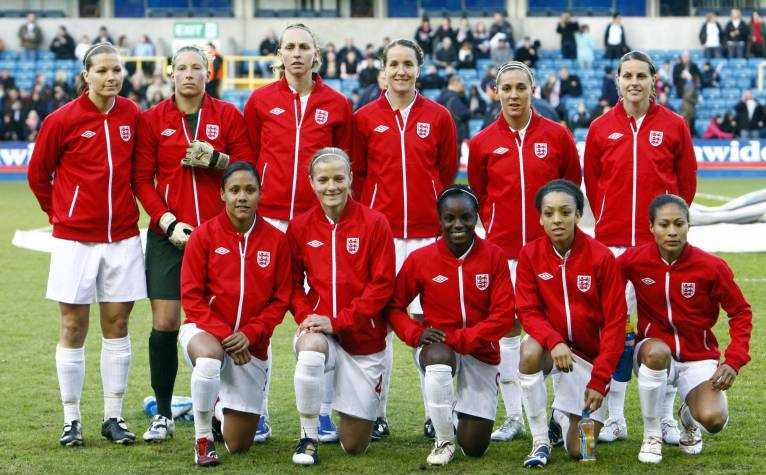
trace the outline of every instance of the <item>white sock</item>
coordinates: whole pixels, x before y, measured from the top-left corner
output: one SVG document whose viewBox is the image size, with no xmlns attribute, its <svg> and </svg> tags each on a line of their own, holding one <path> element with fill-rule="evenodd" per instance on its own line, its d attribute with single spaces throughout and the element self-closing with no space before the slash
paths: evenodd
<svg viewBox="0 0 766 475">
<path fill-rule="evenodd" d="M 335 370 L 332 370 L 325 373 L 324 378 L 323 394 L 319 414 L 323 416 L 331 415 L 332 408 L 335 398 L 335 385 L 334 380 L 335 374 Z"/>
<path fill-rule="evenodd" d="M 390 389 L 391 379 L 390 375 L 393 369 L 394 350 L 393 349 L 393 331 L 389 331 L 386 337 L 386 345 L 384 357 L 384 364 L 383 381 L 380 402 L 377 417 L 385 419 L 386 417 L 388 395 Z"/>
<path fill-rule="evenodd" d="M 453 423 L 453 410 L 455 402 L 455 398 L 452 374 L 452 368 L 448 365 L 436 364 L 426 366 L 425 371 L 424 383 L 426 399 L 427 400 L 429 412 L 435 432 L 437 441 L 454 441 L 455 435 Z"/>
<path fill-rule="evenodd" d="M 520 417 L 522 413 L 521 391 L 518 384 L 519 365 L 520 355 L 520 346 L 521 336 L 507 337 L 501 338 L 499 342 L 501 359 L 499 367 L 500 378 L 499 382 L 507 417 L 511 417 L 515 416 Z"/>
<path fill-rule="evenodd" d="M 661 417 L 663 419 L 674 420 L 674 408 L 675 398 L 677 391 L 677 387 L 671 384 L 667 384 L 666 389 L 664 396 L 662 408 L 663 408 Z"/>
<path fill-rule="evenodd" d="M 609 418 L 619 420 L 625 420 L 624 411 L 624 405 L 626 392 L 627 382 L 622 382 L 611 379 L 608 393 L 606 399 L 609 416 Z"/>
<path fill-rule="evenodd" d="M 542 371 L 532 374 L 526 374 L 519 372 L 518 377 L 521 388 L 523 405 L 526 413 L 531 434 L 534 443 L 539 442 L 549 442 L 548 433 L 548 427 L 546 414 L 547 396 L 547 390 L 544 379 L 544 373 Z"/>
<path fill-rule="evenodd" d="M 195 433 L 197 439 L 205 437 L 212 440 L 213 439 L 212 428 L 212 421 L 214 406 L 220 390 L 220 381 L 221 363 L 218 359 L 199 357 L 196 361 L 191 377 L 191 390 L 193 402 Z"/>
<path fill-rule="evenodd" d="M 644 365 L 641 365 L 638 374 L 638 389 L 640 402 L 644 423 L 644 439 L 651 437 L 661 438 L 661 402 L 665 395 L 667 382 L 667 371 L 663 369 L 661 370 L 653 370 Z"/>
<path fill-rule="evenodd" d="M 270 385 L 272 374 L 273 365 L 272 352 L 272 347 L 270 343 L 267 349 L 268 366 L 267 369 L 267 375 L 266 384 L 264 390 L 263 398 L 260 416 L 268 420 L 269 416 L 268 407 L 269 399 Z"/>
<path fill-rule="evenodd" d="M 57 344 L 55 358 L 60 391 L 64 412 L 64 423 L 67 424 L 75 420 L 81 420 L 80 409 L 80 400 L 84 381 L 85 361 L 84 347 L 71 349 L 62 347 Z"/>
<path fill-rule="evenodd" d="M 104 395 L 104 419 L 121 418 L 123 400 L 127 385 L 132 355 L 130 336 L 126 336 L 121 338 L 111 339 L 102 338 L 102 346 L 100 358 L 100 369 Z"/>
<path fill-rule="evenodd" d="M 323 353 L 312 351 L 299 351 L 294 377 L 294 384 L 297 409 L 300 415 L 301 429 L 301 438 L 310 438 L 318 441 L 318 429 L 319 423 L 318 418 L 321 406 L 322 388 L 324 381 L 324 370 L 326 357 Z"/>
</svg>

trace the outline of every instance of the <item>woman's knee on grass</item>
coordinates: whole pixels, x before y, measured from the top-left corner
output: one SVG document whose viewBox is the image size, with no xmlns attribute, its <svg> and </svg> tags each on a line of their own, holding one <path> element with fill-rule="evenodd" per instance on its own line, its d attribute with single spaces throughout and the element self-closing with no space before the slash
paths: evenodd
<svg viewBox="0 0 766 475">
<path fill-rule="evenodd" d="M 420 352 L 419 362 L 423 371 L 427 366 L 434 365 L 447 365 L 452 368 L 453 376 L 456 366 L 456 354 L 449 346 L 443 343 L 433 343 L 423 347 Z"/>
<path fill-rule="evenodd" d="M 659 339 L 650 339 L 641 345 L 638 357 L 640 364 L 644 365 L 651 369 L 656 370 L 667 369 L 670 365 L 670 361 L 672 357 L 669 346 Z"/>
<path fill-rule="evenodd" d="M 296 345 L 297 352 L 306 351 L 312 351 L 322 353 L 327 355 L 329 348 L 326 335 L 319 333 L 303 333 L 298 339 Z"/>
</svg>

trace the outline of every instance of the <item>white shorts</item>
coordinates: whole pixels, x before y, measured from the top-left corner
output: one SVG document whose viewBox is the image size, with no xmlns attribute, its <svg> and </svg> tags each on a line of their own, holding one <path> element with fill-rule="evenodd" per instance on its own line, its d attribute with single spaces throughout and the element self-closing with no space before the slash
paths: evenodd
<svg viewBox="0 0 766 475">
<path fill-rule="evenodd" d="M 333 338 L 325 335 L 328 345 L 328 356 L 325 362 L 325 373 L 334 371 L 335 398 L 332 409 L 340 413 L 357 418 L 370 421 L 376 421 L 380 403 L 383 381 L 385 350 L 369 355 L 351 355 Z M 300 335 L 295 335 L 293 348 L 297 358 L 296 344 Z"/>
<path fill-rule="evenodd" d="M 268 377 L 268 361 L 264 361 L 254 357 L 247 364 L 237 366 L 228 354 L 224 354 L 224 360 L 221 368 L 219 397 L 223 408 L 253 414 L 261 414 Z M 185 358 L 190 367 L 193 367 L 188 351 L 188 344 L 195 335 L 205 332 L 193 323 L 188 323 L 180 327 L 178 338 Z"/>
<path fill-rule="evenodd" d="M 574 360 L 573 370 L 568 373 L 561 372 L 554 367 L 551 376 L 555 380 L 554 384 L 555 392 L 552 408 L 571 415 L 580 416 L 585 402 L 585 394 L 587 386 L 590 381 L 593 365 L 587 361 L 573 353 L 572 355 Z M 599 409 L 589 416 L 594 420 L 603 423 L 606 418 L 606 398 Z"/>
<path fill-rule="evenodd" d="M 716 371 L 719 365 L 719 361 L 711 359 L 695 361 L 680 362 L 671 357 L 670 367 L 668 377 L 668 384 L 677 387 L 681 400 L 685 402 L 688 394 L 699 385 L 710 379 Z M 639 366 L 638 357 L 640 348 L 644 342 L 649 339 L 644 339 L 637 343 L 633 358 L 633 366 L 637 378 Z"/>
<path fill-rule="evenodd" d="M 635 311 L 636 307 L 636 296 L 635 289 L 632 282 L 628 281 L 626 285 L 625 292 L 625 298 L 627 306 L 628 315 L 631 315 Z M 609 249 L 611 250 L 615 257 L 618 257 L 624 253 L 628 248 L 626 247 L 620 247 L 610 246 Z"/>
<path fill-rule="evenodd" d="M 433 238 L 420 238 L 404 239 L 394 238 L 396 261 L 396 273 L 398 274 L 406 259 L 410 254 L 416 250 L 436 242 L 437 238 Z M 409 305 L 409 310 L 411 314 L 422 314 L 423 312 L 419 296 L 418 294 Z"/>
<path fill-rule="evenodd" d="M 145 268 L 140 236 L 136 236 L 112 243 L 93 243 L 53 238 L 52 243 L 50 267 L 46 298 L 59 302 L 70 304 L 91 304 L 95 298 L 97 302 L 133 302 L 147 297 Z"/>
<path fill-rule="evenodd" d="M 283 233 L 287 233 L 286 232 L 290 221 L 281 219 L 271 218 L 263 216 L 263 219 L 270 224 L 275 227 Z"/>
<path fill-rule="evenodd" d="M 454 411 L 459 413 L 494 421 L 496 416 L 498 396 L 499 372 L 498 366 L 485 363 L 469 355 L 463 355 L 455 353 L 456 359 L 457 399 Z M 419 363 L 422 347 L 415 348 L 414 355 L 416 365 L 421 374 L 425 374 Z"/>
</svg>

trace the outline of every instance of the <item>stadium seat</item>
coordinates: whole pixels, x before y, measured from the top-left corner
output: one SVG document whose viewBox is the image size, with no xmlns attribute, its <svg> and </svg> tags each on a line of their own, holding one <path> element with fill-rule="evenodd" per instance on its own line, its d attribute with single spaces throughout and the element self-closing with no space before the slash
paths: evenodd
<svg viewBox="0 0 766 475">
<path fill-rule="evenodd" d="M 584 141 L 586 140 L 588 129 L 586 128 L 576 128 L 578 129 L 574 129 L 574 137 L 576 142 Z"/>
<path fill-rule="evenodd" d="M 494 62 L 490 59 L 484 58 L 480 59 L 477 59 L 477 70 L 478 70 L 483 74 L 486 69 L 490 67 L 494 66 Z"/>
<path fill-rule="evenodd" d="M 341 92 L 342 89 L 341 84 L 342 81 L 339 79 L 325 79 L 323 81 L 326 85 L 339 92 Z"/>
<path fill-rule="evenodd" d="M 469 122 L 469 136 L 472 137 L 482 130 L 483 120 L 481 119 L 471 119 Z"/>
<path fill-rule="evenodd" d="M 441 94 L 441 90 L 439 89 L 423 89 L 421 92 L 422 95 L 427 98 L 432 100 L 436 100 L 439 96 Z"/>
<path fill-rule="evenodd" d="M 697 118 L 694 123 L 694 127 L 696 132 L 698 136 L 702 137 L 702 136 L 707 129 L 708 125 L 709 125 L 710 119 L 705 119 Z"/>
</svg>

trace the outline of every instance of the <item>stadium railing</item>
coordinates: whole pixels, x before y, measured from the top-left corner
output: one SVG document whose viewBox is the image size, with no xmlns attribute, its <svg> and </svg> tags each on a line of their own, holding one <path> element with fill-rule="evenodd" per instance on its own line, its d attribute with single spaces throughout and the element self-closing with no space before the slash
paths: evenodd
<svg viewBox="0 0 766 475">
<path fill-rule="evenodd" d="M 136 63 L 136 70 L 142 70 L 143 63 L 155 63 L 155 73 L 156 71 L 157 63 L 160 66 L 163 79 L 167 78 L 169 74 L 168 67 L 168 61 L 167 57 L 163 56 L 146 56 L 142 57 L 134 56 L 124 56 L 123 59 L 125 63 Z"/>
<path fill-rule="evenodd" d="M 272 77 L 255 77 L 256 69 L 261 70 L 261 65 L 268 64 L 269 66 L 278 58 L 275 56 L 257 56 L 247 55 L 227 56 L 223 57 L 223 70 L 221 83 L 222 89 L 232 88 L 253 90 L 268 84 L 279 78 L 278 72 L 274 72 Z M 239 76 L 238 66 L 240 63 L 247 76 L 243 77 Z"/>
</svg>

